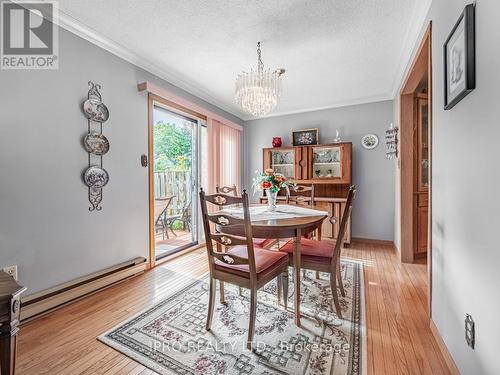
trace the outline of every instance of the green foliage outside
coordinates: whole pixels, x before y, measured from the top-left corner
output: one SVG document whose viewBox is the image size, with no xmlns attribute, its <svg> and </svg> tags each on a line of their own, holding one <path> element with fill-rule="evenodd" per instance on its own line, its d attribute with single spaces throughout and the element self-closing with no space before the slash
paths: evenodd
<svg viewBox="0 0 500 375">
<path fill-rule="evenodd" d="M 169 170 L 180 171 L 188 171 L 191 167 L 191 130 L 183 127 L 178 127 L 173 124 L 160 121 L 154 125 L 154 171 L 161 171 Z"/>
</svg>

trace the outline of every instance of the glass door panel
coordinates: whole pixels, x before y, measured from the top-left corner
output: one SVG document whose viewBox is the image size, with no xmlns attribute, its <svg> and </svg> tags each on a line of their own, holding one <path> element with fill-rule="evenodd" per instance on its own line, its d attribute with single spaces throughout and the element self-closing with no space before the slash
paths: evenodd
<svg viewBox="0 0 500 375">
<path fill-rule="evenodd" d="M 170 255 L 180 250 L 196 245 L 199 239 L 198 232 L 197 193 L 200 172 L 198 167 L 199 153 L 199 138 L 201 124 L 197 119 L 191 118 L 155 104 L 153 120 L 153 159 L 154 221 L 155 254 L 157 259 Z"/>
<path fill-rule="evenodd" d="M 428 138 L 429 140 L 428 127 L 429 111 L 428 100 L 424 99 L 419 99 L 419 130 L 419 151 L 419 191 L 428 190 L 429 180 L 429 161 Z"/>
<path fill-rule="evenodd" d="M 342 158 L 341 151 L 341 147 L 337 146 L 330 147 L 312 147 L 312 168 L 313 178 L 315 179 L 342 178 L 342 169 L 341 162 Z"/>
<path fill-rule="evenodd" d="M 271 153 L 271 167 L 275 172 L 282 173 L 286 177 L 290 179 L 295 179 L 295 154 L 294 150 L 272 150 Z"/>
</svg>

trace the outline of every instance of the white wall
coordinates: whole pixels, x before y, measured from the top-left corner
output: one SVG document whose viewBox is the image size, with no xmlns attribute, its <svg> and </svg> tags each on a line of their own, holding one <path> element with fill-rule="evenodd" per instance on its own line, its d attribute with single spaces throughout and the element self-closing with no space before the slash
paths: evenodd
<svg viewBox="0 0 500 375">
<path fill-rule="evenodd" d="M 427 21 L 432 20 L 433 98 L 433 215 L 432 219 L 433 271 L 432 318 L 462 374 L 498 374 L 500 339 L 500 326 L 498 322 L 500 274 L 499 270 L 500 254 L 498 247 L 498 225 L 500 221 L 500 201 L 498 197 L 498 188 L 500 181 L 497 165 L 500 158 L 500 149 L 497 143 L 500 136 L 499 120 L 500 116 L 499 96 L 500 78 L 500 26 L 498 19 L 500 12 L 500 2 L 496 0 L 478 0 L 476 10 L 476 58 L 477 88 L 450 111 L 443 110 L 443 44 L 463 9 L 471 1 L 459 0 L 441 0 L 432 2 Z M 476 347 L 474 351 L 467 346 L 464 337 L 464 319 L 466 313 L 470 313 L 476 321 Z M 394 114 L 399 120 L 399 108 Z M 399 220 L 397 208 L 395 220 Z"/>
<path fill-rule="evenodd" d="M 148 192 L 147 169 L 140 166 L 140 154 L 147 154 L 147 94 L 137 92 L 137 83 L 149 80 L 238 123 L 242 121 L 202 101 L 68 32 L 60 30 L 60 68 L 56 71 L 0 71 L 0 267 L 15 264 L 19 266 L 20 283 L 28 287 L 29 294 L 139 256 L 148 257 Z M 81 175 L 87 164 L 87 155 L 80 142 L 88 127 L 80 106 L 86 97 L 88 79 L 102 84 L 103 100 L 110 110 L 110 118 L 102 127 L 111 144 L 109 153 L 104 156 L 104 168 L 111 174 L 109 183 L 105 188 L 101 212 L 88 212 L 87 187 L 82 183 Z"/>
<path fill-rule="evenodd" d="M 291 145 L 291 134 L 293 129 L 310 128 L 319 127 L 320 143 L 328 143 L 333 141 L 336 129 L 340 129 L 342 140 L 353 142 L 353 183 L 357 185 L 358 191 L 353 214 L 353 236 L 358 237 L 393 241 L 394 235 L 394 177 L 393 162 L 385 159 L 385 131 L 392 121 L 393 101 L 385 101 L 372 103 L 304 113 L 269 118 L 245 122 L 245 140 L 244 149 L 245 161 L 244 180 L 246 188 L 250 189 L 255 170 L 262 170 L 262 148 L 271 146 L 272 136 L 282 136 L 283 145 Z M 368 133 L 376 133 L 379 138 L 379 146 L 373 150 L 365 150 L 360 143 L 361 137 Z M 259 197 L 254 196 L 254 201 Z"/>
</svg>

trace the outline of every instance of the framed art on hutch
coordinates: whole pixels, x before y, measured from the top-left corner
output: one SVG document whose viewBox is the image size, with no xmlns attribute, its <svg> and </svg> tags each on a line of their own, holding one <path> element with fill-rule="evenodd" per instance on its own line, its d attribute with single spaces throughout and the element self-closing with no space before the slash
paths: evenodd
<svg viewBox="0 0 500 375">
<path fill-rule="evenodd" d="M 319 143 L 319 131 L 318 127 L 313 129 L 308 129 L 296 130 L 292 132 L 292 140 L 293 146 L 298 146 L 315 145 Z"/>
<path fill-rule="evenodd" d="M 463 12 L 453 28 L 444 45 L 444 109 L 448 110 L 452 108 L 475 88 L 476 83 L 475 74 L 475 8 L 474 4 L 470 4 L 465 7 Z"/>
</svg>

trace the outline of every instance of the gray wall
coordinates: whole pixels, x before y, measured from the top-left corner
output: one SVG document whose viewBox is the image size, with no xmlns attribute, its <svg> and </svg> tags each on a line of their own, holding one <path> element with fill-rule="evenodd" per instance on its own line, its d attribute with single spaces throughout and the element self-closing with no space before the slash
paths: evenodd
<svg viewBox="0 0 500 375">
<path fill-rule="evenodd" d="M 498 21 L 500 2 L 496 0 L 478 0 L 476 10 L 476 60 L 477 88 L 449 111 L 443 110 L 443 43 L 469 0 L 441 0 L 433 2 L 427 20 L 432 20 L 433 102 L 433 174 L 432 259 L 433 263 L 432 286 L 432 318 L 462 374 L 498 374 L 500 338 L 500 325 L 498 321 L 500 275 L 499 271 L 500 257 L 498 237 L 498 226 L 500 222 L 500 204 L 498 192 L 500 181 L 497 165 L 500 158 L 500 149 L 497 143 L 500 136 L 499 120 L 500 116 L 499 96 L 500 76 L 498 69 L 500 65 L 500 27 Z M 476 349 L 467 347 L 464 337 L 464 319 L 466 313 L 470 313 L 476 321 Z"/>
<path fill-rule="evenodd" d="M 393 101 L 379 102 L 345 107 L 249 121 L 245 122 L 245 140 L 244 147 L 245 163 L 244 179 L 247 188 L 251 188 L 252 180 L 255 170 L 262 170 L 262 147 L 271 147 L 272 136 L 281 136 L 285 145 L 291 145 L 291 134 L 293 129 L 310 128 L 319 127 L 320 143 L 332 142 L 335 136 L 335 129 L 340 129 L 342 140 L 353 142 L 353 183 L 357 185 L 359 189 L 353 212 L 353 235 L 357 237 L 388 240 L 392 241 L 394 237 L 394 170 L 391 162 L 385 159 L 385 147 L 384 143 L 385 131 L 392 120 Z M 373 150 L 365 150 L 360 143 L 361 137 L 368 133 L 376 133 L 379 138 L 379 146 Z"/>
<path fill-rule="evenodd" d="M 20 282 L 29 288 L 29 294 L 133 258 L 148 255 L 148 192 L 147 169 L 140 166 L 140 155 L 147 152 L 147 94 L 137 92 L 137 83 L 149 80 L 191 100 L 238 123 L 242 121 L 180 90 L 92 44 L 61 29 L 60 36 L 60 68 L 56 71 L 0 71 L 0 238 L 0 267 L 15 264 L 19 266 Z M 87 155 L 80 144 L 87 127 L 86 120 L 81 110 L 81 103 L 86 97 L 88 79 L 101 83 L 103 98 L 110 111 L 110 119 L 103 126 L 104 133 L 110 141 L 110 151 L 104 158 L 104 166 L 110 175 L 110 182 L 104 189 L 103 210 L 91 214 L 88 210 L 87 190 L 81 179 L 81 174 L 87 163 Z"/>
</svg>

